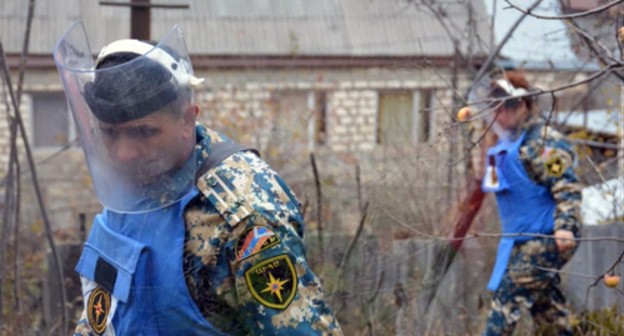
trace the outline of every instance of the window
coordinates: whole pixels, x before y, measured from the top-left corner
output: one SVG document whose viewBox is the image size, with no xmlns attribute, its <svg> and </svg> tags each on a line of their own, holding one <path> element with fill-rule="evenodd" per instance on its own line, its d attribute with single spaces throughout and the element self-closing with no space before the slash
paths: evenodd
<svg viewBox="0 0 624 336">
<path fill-rule="evenodd" d="M 385 145 L 398 145 L 411 143 L 411 138 L 413 119 L 413 95 L 411 92 L 403 91 L 401 92 L 384 92 L 380 94 L 379 99 L 377 134 L 377 143 Z"/>
<path fill-rule="evenodd" d="M 408 91 L 397 91 L 381 92 L 379 95 L 379 102 L 377 132 L 377 143 L 385 145 L 402 145 L 428 142 L 431 136 L 432 130 L 432 121 L 433 94 L 432 90 L 422 90 L 414 92 Z"/>
<path fill-rule="evenodd" d="M 321 145 L 325 143 L 326 139 L 326 92 L 290 91 L 281 91 L 273 94 L 273 100 L 277 106 L 272 116 L 273 120 L 272 136 L 271 137 L 274 143 L 290 144 L 301 149 L 307 147 L 310 151 L 317 145 Z"/>
<path fill-rule="evenodd" d="M 73 134 L 73 127 L 64 93 L 37 93 L 31 94 L 32 122 L 32 142 L 34 148 L 51 148 L 63 146 L 68 144 Z"/>
</svg>

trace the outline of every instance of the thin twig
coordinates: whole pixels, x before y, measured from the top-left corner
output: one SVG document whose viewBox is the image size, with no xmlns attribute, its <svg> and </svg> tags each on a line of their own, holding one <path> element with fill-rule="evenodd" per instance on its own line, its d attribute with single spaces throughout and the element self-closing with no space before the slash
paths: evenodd
<svg viewBox="0 0 624 336">
<path fill-rule="evenodd" d="M 550 268 L 544 267 L 537 265 L 531 265 L 536 269 L 537 269 L 545 271 L 557 273 L 571 275 L 577 277 L 589 279 L 595 279 L 595 275 L 584 274 L 568 271 L 560 269 Z M 510 267 L 510 269 L 516 269 L 518 268 Z"/>
<path fill-rule="evenodd" d="M 604 276 L 605 275 L 609 273 L 612 273 L 616 266 L 623 260 L 624 260 L 624 250 L 623 250 L 618 258 L 612 265 L 609 269 L 599 276 L 597 276 L 592 284 L 587 287 L 585 298 L 585 302 L 584 306 L 587 307 L 588 300 L 590 289 L 596 286 Z"/>
<path fill-rule="evenodd" d="M 611 63 L 606 60 L 604 55 L 598 51 L 594 45 L 598 45 L 604 52 L 609 60 L 616 63 L 622 63 L 613 56 L 609 49 L 597 40 L 596 37 L 591 35 L 587 32 L 581 28 L 575 23 L 572 20 L 567 21 L 568 25 L 572 27 L 581 37 L 585 42 L 590 50 L 594 52 L 598 58 L 599 62 L 604 66 Z M 624 80 L 624 76 L 617 73 L 613 73 L 621 80 Z"/>
<path fill-rule="evenodd" d="M 620 146 L 616 144 L 610 143 L 606 143 L 597 141 L 581 139 L 568 139 L 571 143 L 585 145 L 598 148 L 615 149 L 621 148 L 620 147 Z"/>
<path fill-rule="evenodd" d="M 63 334 L 67 334 L 68 328 L 66 306 L 67 306 L 66 291 L 63 271 L 59 255 L 54 240 L 51 226 L 44 203 L 41 189 L 38 180 L 34 160 L 25 128 L 14 92 L 12 87 L 10 75 L 2 43 L 0 41 L 0 59 L 3 66 L 5 80 L 8 88 L 16 119 L 22 139 L 31 171 L 31 176 L 36 195 L 37 200 L 44 224 L 46 232 L 46 236 L 54 257 L 55 266 L 57 270 L 61 289 L 61 309 L 60 313 L 63 321 Z"/>
<path fill-rule="evenodd" d="M 360 168 L 359 164 L 356 164 L 356 184 L 358 203 L 358 208 L 360 212 L 360 214 L 362 217 L 364 213 L 362 196 L 361 187 L 361 179 Z"/>
<path fill-rule="evenodd" d="M 585 157 L 588 162 L 589 162 L 591 166 L 598 175 L 602 182 L 606 184 L 606 180 L 604 176 L 600 171 L 593 161 L 589 155 L 586 155 Z"/>
<path fill-rule="evenodd" d="M 611 73 L 616 69 L 620 68 L 624 68 L 624 63 L 612 63 L 593 73 L 589 76 L 583 79 L 570 83 L 555 87 L 555 88 L 546 90 L 542 89 L 535 89 L 525 94 L 512 97 L 518 99 L 534 97 L 542 95 L 555 93 L 561 91 L 587 83 Z M 484 103 L 501 103 L 509 99 L 509 97 L 495 98 L 490 97 L 474 101 L 467 102 L 468 106 Z M 490 110 L 485 108 L 484 112 L 479 113 L 479 115 L 486 113 Z M 475 119 L 473 116 L 470 120 Z"/>
<path fill-rule="evenodd" d="M 35 0 L 29 0 L 27 18 L 24 37 L 20 59 L 18 77 L 16 89 L 16 98 L 18 102 L 18 106 L 20 104 L 24 79 L 26 64 L 28 56 L 29 48 L 29 43 L 31 35 L 32 19 L 33 21 L 35 6 Z"/>
<path fill-rule="evenodd" d="M 35 166 L 39 167 L 40 166 L 45 164 L 53 160 L 58 157 L 65 152 L 71 149 L 75 145 L 79 143 L 79 138 L 77 137 L 63 145 L 52 153 L 36 162 L 35 161 Z M 6 179 L 2 179 L 0 182 L 0 188 L 6 183 Z M 24 168 L 20 173 L 28 173 L 28 168 Z"/>
<path fill-rule="evenodd" d="M 7 172 L 7 183 L 5 188 L 4 201 L 3 221 L 2 232 L 8 232 L 9 228 L 9 222 L 12 217 L 11 215 L 14 210 L 14 192 L 13 188 L 15 179 L 14 172 L 15 172 L 14 165 L 12 161 L 13 155 L 11 152 Z M 2 234 L 2 242 L 0 246 L 0 326 L 4 325 L 3 293 L 4 285 L 4 278 L 7 273 L 6 270 L 6 256 L 5 254 L 8 249 L 8 244 L 9 234 Z M 15 136 L 15 122 L 8 114 L 7 119 L 12 143 Z M 8 100 L 4 99 L 6 103 Z"/>
<path fill-rule="evenodd" d="M 369 203 L 367 202 L 364 206 L 356 234 L 355 234 L 350 243 L 343 258 L 340 263 L 338 271 L 341 276 L 343 274 L 343 270 L 350 257 L 353 250 L 355 246 L 361 235 L 366 220 Z"/>
<path fill-rule="evenodd" d="M 310 153 L 310 159 L 313 171 L 316 191 L 317 219 L 317 226 L 319 250 L 319 264 L 323 265 L 324 261 L 323 240 L 323 229 L 322 206 L 323 201 L 322 198 L 322 194 L 321 185 L 315 158 L 314 153 Z"/>
<path fill-rule="evenodd" d="M 352 239 L 347 249 L 345 254 L 340 263 L 338 269 L 339 275 L 339 279 L 343 272 L 345 266 L 348 261 L 355 246 L 361 235 L 366 220 L 369 203 L 368 202 L 362 207 L 361 183 L 360 176 L 359 165 L 356 165 L 356 187 L 357 191 L 358 203 L 361 218 L 355 235 Z"/>
<path fill-rule="evenodd" d="M 413 232 L 421 237 L 431 240 L 451 242 L 456 241 L 479 238 L 527 237 L 540 238 L 549 238 L 554 239 L 554 235 L 527 232 L 509 233 L 492 233 L 475 231 L 463 237 L 447 237 L 434 235 L 418 230 L 411 225 L 397 218 L 386 210 L 383 210 L 386 216 L 387 216 L 395 222 Z M 612 241 L 622 243 L 624 243 L 624 238 L 620 238 L 609 236 L 603 236 L 605 237 L 579 238 L 557 238 L 561 240 L 567 240 L 580 242 L 587 241 Z"/>
<path fill-rule="evenodd" d="M 19 244 L 21 240 L 19 234 L 20 223 L 19 218 L 20 208 L 20 204 L 22 185 L 20 171 L 20 164 L 17 155 L 17 123 L 13 120 L 13 129 L 10 133 L 14 136 L 11 139 L 11 160 L 15 166 L 15 187 L 13 217 L 13 266 L 14 284 L 13 288 L 15 293 L 15 305 L 17 315 L 22 315 L 22 305 L 20 297 L 20 286 L 22 277 L 20 275 L 19 248 Z M 16 327 L 20 335 L 22 332 L 22 325 L 17 323 Z"/>
<path fill-rule="evenodd" d="M 555 111 L 556 107 L 556 99 L 555 95 L 551 91 L 551 106 L 548 117 L 547 116 L 543 134 L 541 143 L 538 147 L 536 151 L 538 153 L 540 153 L 546 145 L 548 132 L 545 131 L 549 126 L 553 115 Z"/>
<path fill-rule="evenodd" d="M 514 24 L 512 25 L 494 51 L 490 54 L 488 58 L 481 66 L 477 74 L 474 79 L 473 85 L 479 81 L 485 74 L 494 60 L 499 54 L 502 48 L 508 41 L 524 19 L 529 15 L 525 14 L 518 18 Z M 531 10 L 540 4 L 542 0 L 536 0 L 528 9 Z M 468 92 L 472 91 L 472 86 L 471 88 Z"/>
<path fill-rule="evenodd" d="M 21 192 L 21 183 L 20 164 L 18 158 L 18 151 L 16 142 L 17 136 L 17 123 L 12 119 L 11 142 L 10 162 L 14 165 L 15 180 L 14 178 L 13 205 L 13 218 L 14 232 L 13 237 L 14 241 L 13 262 L 14 286 L 15 300 L 15 307 L 18 314 L 22 312 L 21 302 L 19 292 L 20 294 L 20 280 L 21 278 L 19 270 L 19 261 L 18 257 L 19 253 L 19 244 L 20 240 L 19 233 L 19 229 L 20 225 L 19 220 Z M 18 327 L 22 326 L 18 321 Z"/>
<path fill-rule="evenodd" d="M 526 9 L 526 10 L 510 2 L 510 0 L 505 0 L 505 2 L 509 4 L 509 6 L 527 15 L 537 18 L 547 20 L 556 20 L 573 19 L 588 16 L 599 13 L 619 4 L 624 2 L 624 0 L 616 0 L 612 2 L 596 8 L 579 13 L 572 14 L 566 15 L 552 16 L 548 16 L 535 14 L 531 12 L 533 8 Z"/>
</svg>

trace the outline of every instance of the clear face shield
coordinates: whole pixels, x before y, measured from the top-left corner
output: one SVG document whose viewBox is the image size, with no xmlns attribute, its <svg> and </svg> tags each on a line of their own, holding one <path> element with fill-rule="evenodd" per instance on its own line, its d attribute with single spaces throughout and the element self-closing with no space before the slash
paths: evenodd
<svg viewBox="0 0 624 336">
<path fill-rule="evenodd" d="M 54 52 L 54 59 L 61 76 L 70 107 L 76 122 L 81 142 L 99 201 L 110 210 L 127 213 L 144 212 L 168 206 L 179 200 L 192 188 L 195 174 L 195 107 L 193 103 L 193 87 L 202 82 L 194 77 L 181 29 L 176 25 L 156 46 L 136 40 L 122 40 L 114 42 L 103 48 L 98 57 L 94 61 L 83 24 L 77 21 L 58 42 Z"/>
<path fill-rule="evenodd" d="M 499 108 L 504 107 L 508 110 L 516 110 L 521 103 L 521 98 L 515 98 L 526 94 L 529 92 L 523 88 L 516 88 L 505 79 L 501 79 L 493 81 L 488 75 L 474 84 L 468 95 L 468 99 L 471 104 L 470 107 L 462 108 L 458 114 L 459 121 L 484 119 L 488 127 L 497 134 L 498 138 L 502 140 L 509 140 L 512 136 L 512 131 L 502 126 L 497 120 L 497 115 L 500 111 Z"/>
</svg>

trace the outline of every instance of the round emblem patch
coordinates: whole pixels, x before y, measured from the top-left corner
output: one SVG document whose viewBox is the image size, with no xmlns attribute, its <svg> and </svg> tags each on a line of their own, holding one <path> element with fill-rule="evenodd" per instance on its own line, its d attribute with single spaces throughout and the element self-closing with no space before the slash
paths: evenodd
<svg viewBox="0 0 624 336">
<path fill-rule="evenodd" d="M 245 272 L 245 277 L 247 285 L 252 295 L 262 304 L 268 307 L 276 309 L 285 309 L 291 303 L 295 296 L 297 285 L 297 277 L 295 269 L 290 259 L 287 255 L 280 255 L 275 257 L 270 258 L 252 266 L 250 269 Z"/>
<path fill-rule="evenodd" d="M 565 171 L 569 168 L 572 159 L 569 154 L 562 150 L 555 148 L 550 147 L 546 147 L 542 149 L 541 157 L 544 163 L 545 171 L 548 176 L 555 177 L 559 177 L 563 175 Z"/>
<path fill-rule="evenodd" d="M 545 164 L 548 174 L 552 176 L 558 177 L 562 175 L 564 171 L 564 164 L 561 158 L 554 156 L 548 160 Z"/>
<path fill-rule="evenodd" d="M 105 331 L 107 322 L 107 317 L 110 310 L 111 302 L 111 298 L 109 293 L 104 290 L 100 287 L 96 287 L 92 292 L 89 297 L 87 308 L 87 315 L 89 324 L 94 332 L 98 334 L 102 334 Z"/>
</svg>

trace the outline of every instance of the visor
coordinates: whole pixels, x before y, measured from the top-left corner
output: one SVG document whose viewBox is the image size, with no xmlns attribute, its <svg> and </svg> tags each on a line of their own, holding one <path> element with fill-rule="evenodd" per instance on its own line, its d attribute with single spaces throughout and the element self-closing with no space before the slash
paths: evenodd
<svg viewBox="0 0 624 336">
<path fill-rule="evenodd" d="M 193 102 L 193 89 L 203 81 L 194 77 L 182 31 L 177 25 L 156 45 L 134 40 L 121 40 L 104 47 L 97 58 L 93 57 L 83 22 L 75 22 L 55 46 L 54 59 L 61 76 L 70 107 L 76 121 L 81 143 L 94 184 L 97 198 L 105 207 L 118 212 L 129 213 L 144 212 L 168 206 L 178 201 L 193 187 L 195 169 L 195 113 L 188 108 Z"/>
</svg>

